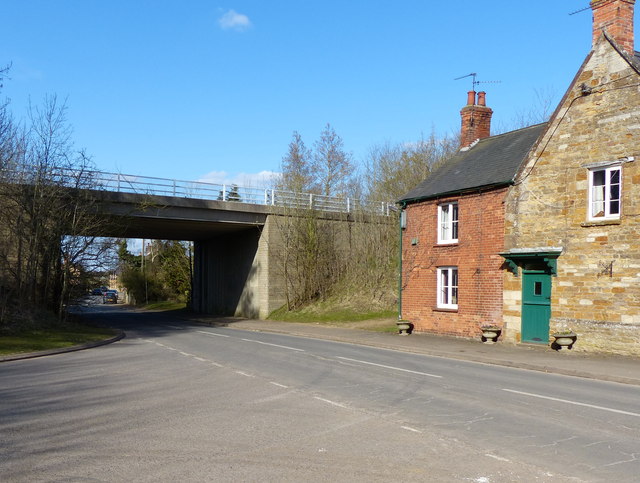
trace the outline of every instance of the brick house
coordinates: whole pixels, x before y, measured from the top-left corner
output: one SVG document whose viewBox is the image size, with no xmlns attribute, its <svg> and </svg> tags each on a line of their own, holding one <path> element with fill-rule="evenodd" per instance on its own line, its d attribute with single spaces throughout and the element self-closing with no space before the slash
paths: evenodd
<svg viewBox="0 0 640 483">
<path fill-rule="evenodd" d="M 489 136 L 492 111 L 486 104 L 485 92 L 469 91 L 467 105 L 461 109 L 461 149 L 455 156 L 423 182 L 399 200 L 406 222 L 402 231 L 402 292 L 401 296 L 402 318 L 414 324 L 414 330 L 469 337 L 479 336 L 479 326 L 489 323 L 502 326 L 503 258 L 498 254 L 504 250 L 504 202 L 506 194 L 527 154 L 546 126 L 542 124 L 496 136 Z"/>
<path fill-rule="evenodd" d="M 515 341 L 548 342 L 549 331 L 571 327 L 578 335 L 577 350 L 600 350 L 640 355 L 640 164 L 640 53 L 634 51 L 634 0 L 593 0 L 591 4 L 593 15 L 593 47 L 570 85 L 531 154 L 523 165 L 506 197 L 505 249 L 502 253 L 509 268 L 505 273 L 503 318 L 507 339 Z"/>
<path fill-rule="evenodd" d="M 462 111 L 462 150 L 447 164 L 398 201 L 405 212 L 402 246 L 402 316 L 414 324 L 417 330 L 464 336 L 479 336 L 477 326 L 488 321 L 503 326 L 503 338 L 516 342 L 548 343 L 550 331 L 571 327 L 578 335 L 577 350 L 603 350 L 640 356 L 640 167 L 636 159 L 640 154 L 640 53 L 634 51 L 633 22 L 635 0 L 592 0 L 593 24 L 593 46 L 548 123 L 493 137 L 488 137 L 490 114 L 483 97 L 470 92 L 468 104 Z"/>
</svg>

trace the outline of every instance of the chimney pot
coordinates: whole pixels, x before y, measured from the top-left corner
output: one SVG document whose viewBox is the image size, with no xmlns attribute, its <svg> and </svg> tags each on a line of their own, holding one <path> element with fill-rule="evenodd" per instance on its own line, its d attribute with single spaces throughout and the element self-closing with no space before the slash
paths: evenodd
<svg viewBox="0 0 640 483">
<path fill-rule="evenodd" d="M 476 92 L 473 90 L 469 91 L 468 92 L 467 105 L 474 105 L 477 103 L 475 102 L 476 96 Z"/>
<path fill-rule="evenodd" d="M 486 92 L 482 91 L 480 92 L 478 92 L 478 102 L 477 102 L 479 106 L 486 106 Z"/>
</svg>

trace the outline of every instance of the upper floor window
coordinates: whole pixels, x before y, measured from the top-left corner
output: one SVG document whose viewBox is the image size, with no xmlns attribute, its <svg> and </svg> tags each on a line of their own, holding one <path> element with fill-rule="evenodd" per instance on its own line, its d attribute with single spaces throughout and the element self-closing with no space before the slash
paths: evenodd
<svg viewBox="0 0 640 483">
<path fill-rule="evenodd" d="M 454 243 L 458 242 L 458 203 L 455 202 L 438 205 L 438 244 L 450 243 Z"/>
<path fill-rule="evenodd" d="M 437 269 L 437 305 L 439 308 L 454 309 L 458 308 L 458 267 L 441 267 Z"/>
<path fill-rule="evenodd" d="M 614 166 L 601 169 L 594 169 L 589 172 L 589 218 L 593 220 L 620 218 L 621 209 L 621 166 Z"/>
</svg>

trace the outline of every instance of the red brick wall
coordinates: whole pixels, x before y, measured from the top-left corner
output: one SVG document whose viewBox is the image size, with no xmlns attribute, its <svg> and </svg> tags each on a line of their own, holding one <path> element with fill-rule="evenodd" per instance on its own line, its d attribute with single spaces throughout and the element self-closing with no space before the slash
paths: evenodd
<svg viewBox="0 0 640 483">
<path fill-rule="evenodd" d="M 504 201 L 506 188 L 496 190 L 411 204 L 407 206 L 407 226 L 403 233 L 402 318 L 413 323 L 415 330 L 457 336 L 480 337 L 479 325 L 491 322 L 502 326 L 502 270 L 503 258 L 498 254 L 504 247 Z M 437 308 L 436 277 L 437 268 L 443 266 L 458 266 L 458 310 L 448 311 Z M 457 245 L 437 245 L 437 208 L 439 203 L 458 201 L 459 232 Z"/>
</svg>

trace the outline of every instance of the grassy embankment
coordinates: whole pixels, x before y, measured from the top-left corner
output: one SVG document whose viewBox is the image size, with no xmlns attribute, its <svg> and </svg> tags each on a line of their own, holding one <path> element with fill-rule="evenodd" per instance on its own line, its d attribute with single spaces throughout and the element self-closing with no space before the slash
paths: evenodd
<svg viewBox="0 0 640 483">
<path fill-rule="evenodd" d="M 49 325 L 43 327 L 18 330 L 7 333 L 0 333 L 0 356 L 63 348 L 111 338 L 118 333 L 112 329 L 95 327 L 74 323 L 70 323 L 61 326 Z"/>
<path fill-rule="evenodd" d="M 268 319 L 289 322 L 318 324 L 338 327 L 362 329 L 383 332 L 397 332 L 396 322 L 397 318 L 397 310 L 380 304 L 358 303 L 350 301 L 332 299 L 327 301 L 314 303 L 300 309 L 289 311 L 284 307 L 271 313 Z"/>
</svg>

